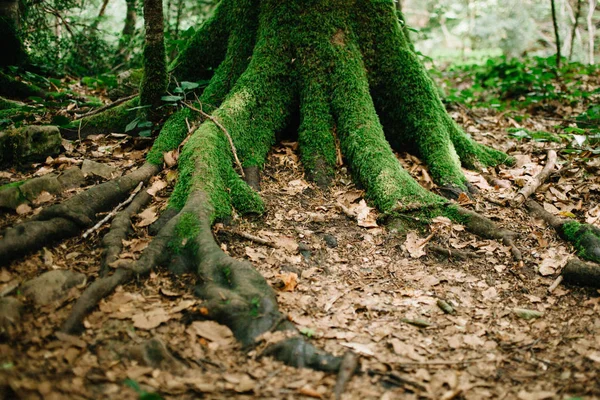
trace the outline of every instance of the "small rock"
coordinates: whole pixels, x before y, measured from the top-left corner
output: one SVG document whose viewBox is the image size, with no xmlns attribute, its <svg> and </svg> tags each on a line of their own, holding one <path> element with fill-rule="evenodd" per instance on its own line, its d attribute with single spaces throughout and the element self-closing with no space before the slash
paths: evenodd
<svg viewBox="0 0 600 400">
<path fill-rule="evenodd" d="M 328 247 L 332 248 L 336 248 L 338 246 L 338 242 L 336 238 L 332 235 L 329 234 L 325 234 L 324 236 L 323 234 L 323 238 L 326 243 Z"/>
<path fill-rule="evenodd" d="M 13 326 L 20 320 L 22 311 L 23 305 L 20 301 L 15 298 L 11 297 L 0 298 L 0 334 L 2 334 L 8 330 Z"/>
<path fill-rule="evenodd" d="M 306 243 L 300 242 L 298 245 L 298 250 L 303 257 L 304 257 L 307 262 L 310 260 L 311 254 L 310 248 Z"/>
<path fill-rule="evenodd" d="M 27 281 L 23 286 L 23 292 L 27 297 L 32 299 L 36 305 L 41 306 L 47 305 L 66 296 L 69 289 L 84 282 L 86 278 L 84 274 L 68 270 L 53 270 L 45 273 L 34 279 Z"/>
<path fill-rule="evenodd" d="M 101 177 L 105 179 L 111 179 L 113 174 L 116 170 L 115 168 L 105 164 L 89 160 L 84 160 L 82 164 L 81 170 L 85 176 L 92 175 Z"/>
</svg>

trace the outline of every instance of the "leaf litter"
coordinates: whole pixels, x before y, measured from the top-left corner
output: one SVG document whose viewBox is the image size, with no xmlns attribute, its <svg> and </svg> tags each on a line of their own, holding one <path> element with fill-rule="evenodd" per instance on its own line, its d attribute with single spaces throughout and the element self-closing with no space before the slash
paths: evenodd
<svg viewBox="0 0 600 400">
<path fill-rule="evenodd" d="M 515 167 L 467 172 L 466 177 L 481 193 L 465 203 L 521 235 L 518 244 L 524 254 L 524 266 L 515 265 L 506 246 L 471 235 L 447 219 L 434 219 L 429 232 L 409 232 L 405 237 L 385 229 L 342 167 L 330 189 L 323 191 L 305 179 L 293 141 L 274 148 L 264 172 L 262 193 L 268 212 L 262 219 L 233 219 L 233 228 L 273 242 L 273 248 L 215 230 L 221 244 L 233 257 L 249 259 L 277 290 L 280 307 L 318 346 L 339 355 L 350 349 L 361 355 L 361 371 L 350 382 L 343 399 L 444 398 L 484 399 L 488 398 L 545 399 L 600 396 L 596 378 L 600 363 L 600 295 L 592 290 L 560 286 L 549 294 L 548 289 L 573 251 L 542 222 L 532 219 L 522 210 L 502 206 L 543 167 L 546 150 L 556 144 L 531 141 L 512 142 L 505 135 L 506 126 L 552 131 L 554 123 L 536 115 L 523 117 L 519 123 L 492 110 L 476 110 L 491 132 L 481 132 L 477 123 L 461 108 L 451 113 L 478 141 L 519 154 Z M 0 381 L 4 392 L 32 398 L 137 398 L 137 392 L 122 382 L 129 377 L 147 392 L 158 392 L 164 398 L 328 398 L 335 384 L 335 377 L 319 372 L 285 366 L 261 355 L 257 348 L 245 354 L 225 326 L 200 318 L 207 313 L 201 300 L 193 296 L 194 277 L 157 270 L 147 279 L 120 287 L 84 320 L 86 329 L 80 337 L 68 337 L 56 332 L 72 306 L 75 296 L 42 308 L 27 307 L 21 321 L 5 332 L 0 347 L 2 370 Z M 600 186 L 598 156 L 579 157 L 563 153 L 557 170 L 534 196 L 554 215 L 572 217 L 599 226 L 600 217 Z M 28 257 L 0 272 L 0 292 L 27 302 L 17 285 L 50 269 L 69 269 L 86 274 L 91 282 L 99 272 L 100 234 L 83 241 L 73 238 Z M 30 172 L 2 171 L 0 178 L 4 184 L 82 164 L 84 157 L 109 164 L 119 172 L 130 170 L 143 161 L 143 153 L 130 138 L 98 134 L 79 143 L 64 141 L 64 155 L 35 166 Z M 166 204 L 161 194 L 173 188 L 175 169 L 167 169 L 150 187 L 155 202 L 135 220 L 136 236 L 125 241 L 125 253 L 135 257 L 149 241 L 146 230 Z M 158 337 L 183 368 L 151 367 L 147 360 L 135 358 L 130 348 Z M 424 165 L 415 157 L 399 153 L 399 160 L 425 188 L 436 189 Z M 428 243 L 474 255 L 465 261 L 439 256 L 427 250 Z M 2 227 L 36 211 L 31 204 L 3 217 Z M 62 194 L 39 197 L 37 203 L 55 203 L 83 187 Z M 177 153 L 169 157 L 168 168 L 176 165 Z M 93 174 L 86 183 L 92 184 L 104 178 Z M 275 334 L 269 334 L 264 342 L 282 340 Z"/>
</svg>

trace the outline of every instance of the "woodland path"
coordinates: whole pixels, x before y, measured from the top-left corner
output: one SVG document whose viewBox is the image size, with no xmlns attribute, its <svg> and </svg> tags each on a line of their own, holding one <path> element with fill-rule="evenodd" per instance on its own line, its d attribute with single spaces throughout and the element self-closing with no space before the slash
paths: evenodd
<svg viewBox="0 0 600 400">
<path fill-rule="evenodd" d="M 567 399 L 573 397 L 600 398 L 600 297 L 596 290 L 561 285 L 549 294 L 548 289 L 572 250 L 545 223 L 533 219 L 523 210 L 497 204 L 514 196 L 516 184 L 542 169 L 547 148 L 556 148 L 556 143 L 518 142 L 505 136 L 504 127 L 517 125 L 531 129 L 545 128 L 555 122 L 531 117 L 518 124 L 508 116 L 480 113 L 477 122 L 458 108 L 451 114 L 477 141 L 518 154 L 518 165 L 500 170 L 492 187 L 479 173 L 468 176 L 482 192 L 466 204 L 521 235 L 517 245 L 523 250 L 523 266 L 513 263 L 509 249 L 498 242 L 483 240 L 438 217 L 430 232 L 414 232 L 405 237 L 374 223 L 375 213 L 360 202 L 362 193 L 351 184 L 350 176 L 341 167 L 330 190 L 323 191 L 305 181 L 294 142 L 285 142 L 272 151 L 262 179 L 262 194 L 268 210 L 265 216 L 254 219 L 236 218 L 214 228 L 221 247 L 235 257 L 249 259 L 273 286 L 280 288 L 278 300 L 282 310 L 319 347 L 339 355 L 350 349 L 361 355 L 362 373 L 352 378 L 343 399 L 443 398 L 486 399 Z M 55 334 L 85 285 L 72 287 L 62 299 L 40 308 L 27 301 L 21 322 L 0 340 L 0 386 L 5 398 L 58 399 L 143 398 L 131 386 L 139 385 L 146 392 L 158 392 L 164 399 L 219 398 L 293 399 L 331 396 L 336 376 L 286 366 L 260 355 L 262 345 L 245 355 L 225 329 L 197 319 L 202 315 L 202 302 L 193 296 L 194 277 L 157 270 L 147 279 L 121 287 L 86 318 L 84 333 L 78 337 Z M 600 180 L 598 159 L 560 155 L 561 170 L 536 194 L 547 210 L 580 213 L 589 223 L 600 224 Z M 86 240 L 76 237 L 32 255 L 0 271 L 0 291 L 54 269 L 69 269 L 93 277 L 98 273 L 102 235 L 106 226 Z M 66 154 L 36 168 L 38 174 L 78 164 L 86 157 L 124 171 L 143 162 L 145 142 L 129 138 L 99 135 L 67 146 Z M 137 237 L 127 242 L 125 256 L 136 258 L 150 239 L 146 227 L 165 204 L 174 176 L 174 168 L 164 170 L 158 179 L 166 185 L 154 198 L 149 208 L 135 220 Z M 420 162 L 403 154 L 400 160 L 423 185 L 433 186 Z M 426 237 L 431 244 L 471 254 L 467 260 L 439 256 L 429 247 L 418 247 Z M 0 222 L 4 227 L 36 211 L 36 206 L 18 216 L 5 214 Z M 521 318 L 514 308 L 540 311 L 543 316 L 530 320 Z M 276 245 L 277 249 L 242 238 L 237 232 L 258 236 Z M 440 298 L 454 306 L 455 314 L 446 314 L 437 304 Z M 40 205 L 59 200 L 50 195 L 38 198 Z M 367 219 L 349 218 L 348 212 L 362 213 Z M 17 172 L 2 172 L 2 178 L 15 179 Z M 19 288 L 9 294 L 25 299 Z M 88 177 L 88 185 L 97 179 Z"/>
</svg>

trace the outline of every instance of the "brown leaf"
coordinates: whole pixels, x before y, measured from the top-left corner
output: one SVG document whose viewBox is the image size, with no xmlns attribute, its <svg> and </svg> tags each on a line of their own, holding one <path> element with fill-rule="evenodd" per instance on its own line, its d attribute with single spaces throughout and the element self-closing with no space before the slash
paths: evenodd
<svg viewBox="0 0 600 400">
<path fill-rule="evenodd" d="M 290 292 L 294 291 L 298 284 L 298 276 L 297 274 L 292 272 L 287 272 L 289 273 L 278 274 L 274 276 L 279 279 L 283 282 L 283 286 L 278 290 Z"/>
<path fill-rule="evenodd" d="M 427 253 L 423 250 L 426 243 L 425 239 L 421 239 L 417 234 L 413 232 L 408 232 L 406 240 L 404 243 L 405 248 L 409 253 L 412 258 L 419 258 L 425 255 Z"/>
<path fill-rule="evenodd" d="M 149 226 L 150 225 L 158 219 L 158 216 L 156 210 L 157 206 L 151 206 L 138 215 L 138 218 L 140 218 L 140 220 L 136 225 L 136 226 L 141 227 Z"/>
<path fill-rule="evenodd" d="M 152 329 L 157 327 L 161 324 L 171 319 L 171 315 L 164 309 L 161 307 L 147 312 L 134 315 L 132 318 L 135 327 L 141 329 L 147 330 Z"/>
</svg>

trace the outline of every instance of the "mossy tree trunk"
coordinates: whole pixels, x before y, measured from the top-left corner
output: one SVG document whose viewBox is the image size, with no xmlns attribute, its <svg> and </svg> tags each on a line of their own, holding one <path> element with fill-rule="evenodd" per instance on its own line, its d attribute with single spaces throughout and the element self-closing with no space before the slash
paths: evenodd
<svg viewBox="0 0 600 400">
<path fill-rule="evenodd" d="M 230 258 L 215 242 L 210 228 L 215 221 L 230 216 L 234 208 L 239 214 L 261 214 L 265 209 L 259 194 L 243 178 L 241 170 L 260 170 L 276 137 L 290 123 L 292 115 L 299 112 L 298 142 L 302 161 L 309 177 L 326 186 L 334 175 L 338 143 L 356 182 L 363 187 L 370 202 L 385 214 L 417 212 L 426 217 L 444 215 L 469 225 L 480 235 L 508 239 L 506 231 L 491 232 L 496 228 L 491 221 L 447 203 L 446 199 L 424 189 L 401 166 L 393 151 L 410 151 L 424 159 L 434 180 L 452 196 L 470 190 L 461 167 L 492 166 L 512 160 L 505 154 L 474 142 L 447 114 L 434 86 L 405 36 L 392 0 L 222 0 L 170 68 L 178 82 L 210 80 L 194 104 L 186 103 L 166 121 L 148 156 L 144 170 L 154 174 L 163 163 L 164 153 L 178 148 L 187 137 L 178 161 L 179 177 L 157 235 L 136 263 L 95 281 L 78 301 L 63 328 L 67 332 L 78 330 L 86 313 L 118 285 L 145 273 L 158 264 L 188 265 L 198 276 L 197 293 L 204 299 L 208 316 L 230 326 L 239 341 L 248 345 L 267 330 L 295 330 L 277 308 L 275 292 L 250 264 Z M 146 0 L 146 74 L 139 103 L 158 105 L 165 81 L 163 72 L 162 13 L 159 0 Z M 15 250 L 15 243 L 37 231 L 36 241 L 43 244 L 52 239 L 39 228 L 42 219 L 51 217 L 76 226 L 90 226 L 89 216 L 102 207 L 95 203 L 78 217 L 72 207 L 50 210 L 28 223 L 33 227 L 15 227 L 0 243 L 0 260 L 21 255 L 25 249 Z M 274 348 L 274 356 L 294 365 L 336 370 L 341 361 L 318 352 L 299 335 Z M 118 126 L 137 99 L 84 122 L 93 128 Z M 233 165 L 236 155 L 243 169 Z M 148 174 L 139 174 L 136 179 L 147 179 Z M 149 22 L 160 18 L 160 25 Z M 203 112 L 211 115 L 202 121 Z M 110 201 L 119 199 L 111 193 Z"/>
<path fill-rule="evenodd" d="M 19 4 L 18 0 L 0 0 L 0 37 L 2 38 L 0 41 L 0 67 L 4 67 L 10 65 L 17 65 L 24 61 L 26 57 L 22 43 L 19 37 L 18 31 L 20 26 L 19 17 Z"/>
<path fill-rule="evenodd" d="M 157 109 L 161 106 L 161 97 L 164 95 L 167 85 L 166 58 L 164 40 L 164 21 L 162 4 L 162 0 L 144 0 L 143 15 L 144 13 L 145 39 L 144 50 L 143 54 L 144 60 L 144 73 L 140 90 L 140 104 L 143 106 L 150 106 L 148 110 L 148 114 L 151 120 L 157 119 L 160 114 Z"/>
</svg>

